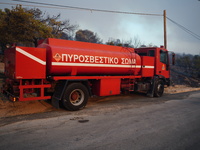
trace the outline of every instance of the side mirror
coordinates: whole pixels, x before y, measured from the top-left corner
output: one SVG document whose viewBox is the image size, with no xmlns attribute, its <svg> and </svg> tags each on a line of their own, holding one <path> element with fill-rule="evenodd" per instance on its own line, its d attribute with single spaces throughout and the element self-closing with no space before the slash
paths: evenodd
<svg viewBox="0 0 200 150">
<path fill-rule="evenodd" d="M 172 53 L 172 65 L 175 65 L 175 53 Z"/>
</svg>

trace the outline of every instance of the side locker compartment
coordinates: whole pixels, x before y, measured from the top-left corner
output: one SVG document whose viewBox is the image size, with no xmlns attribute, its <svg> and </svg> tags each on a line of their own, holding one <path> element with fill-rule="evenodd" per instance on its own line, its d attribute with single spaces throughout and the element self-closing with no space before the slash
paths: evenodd
<svg viewBox="0 0 200 150">
<path fill-rule="evenodd" d="M 99 96 L 103 96 L 116 95 L 120 94 L 120 89 L 121 79 L 117 79 L 113 78 L 115 79 L 103 79 L 95 80 L 92 85 L 92 90 L 93 94 Z"/>
</svg>

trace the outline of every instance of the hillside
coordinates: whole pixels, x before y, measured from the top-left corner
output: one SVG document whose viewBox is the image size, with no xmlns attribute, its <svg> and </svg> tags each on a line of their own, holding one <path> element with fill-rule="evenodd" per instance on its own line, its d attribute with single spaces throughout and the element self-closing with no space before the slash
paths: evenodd
<svg viewBox="0 0 200 150">
<path fill-rule="evenodd" d="M 186 70 L 177 66 L 171 66 L 171 74 L 172 86 L 175 85 L 184 85 L 190 87 L 200 87 L 200 78 L 194 77 L 193 76 L 186 72 Z"/>
</svg>

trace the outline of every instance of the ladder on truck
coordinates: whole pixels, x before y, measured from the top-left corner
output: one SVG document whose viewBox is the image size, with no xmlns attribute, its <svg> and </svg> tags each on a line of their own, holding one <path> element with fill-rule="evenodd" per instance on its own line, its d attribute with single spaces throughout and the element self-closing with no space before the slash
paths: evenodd
<svg viewBox="0 0 200 150">
<path fill-rule="evenodd" d="M 129 78 L 129 90 L 128 90 L 129 92 L 133 92 L 134 91 L 134 82 L 135 80 L 131 78 Z M 136 63 L 135 64 L 132 64 L 132 63 L 130 64 L 131 65 L 131 68 L 130 68 L 130 76 L 137 75 L 135 74 L 135 70 L 133 74 L 133 68 L 135 68 L 136 69 Z M 130 52 L 131 60 L 133 59 L 133 53 L 136 53 L 132 51 L 129 51 Z M 135 59 L 135 58 L 134 58 Z M 132 62 L 132 61 L 131 61 Z"/>
</svg>

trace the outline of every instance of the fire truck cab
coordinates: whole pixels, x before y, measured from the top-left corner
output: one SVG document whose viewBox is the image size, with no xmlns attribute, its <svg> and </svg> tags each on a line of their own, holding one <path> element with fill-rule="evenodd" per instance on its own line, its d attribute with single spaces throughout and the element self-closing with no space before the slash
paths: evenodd
<svg viewBox="0 0 200 150">
<path fill-rule="evenodd" d="M 162 46 L 160 48 L 158 47 L 152 47 L 148 48 L 150 47 L 144 48 L 137 48 L 135 49 L 136 53 L 140 55 L 141 57 L 146 56 L 153 57 L 154 59 L 154 75 L 156 75 L 160 77 L 158 78 L 163 78 L 165 81 L 166 85 L 170 85 L 170 68 L 169 55 L 167 50 Z M 173 58 L 172 60 L 174 60 Z M 174 64 L 173 62 L 172 64 Z"/>
</svg>

